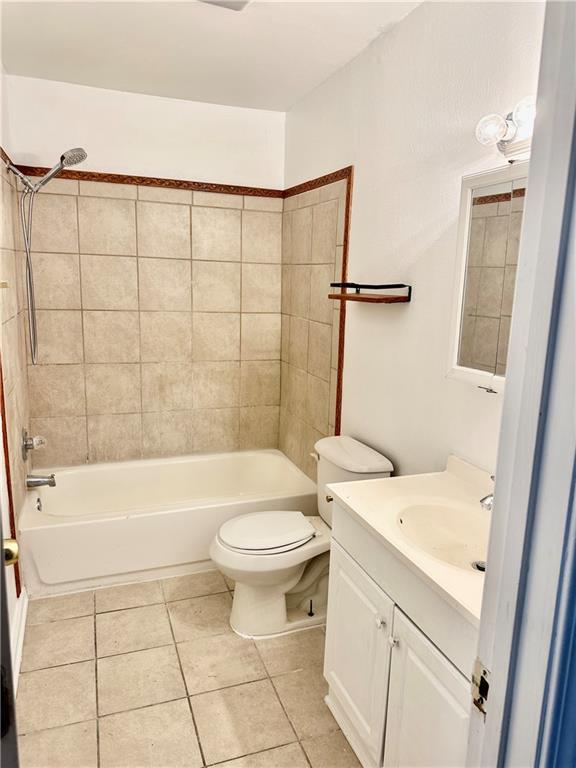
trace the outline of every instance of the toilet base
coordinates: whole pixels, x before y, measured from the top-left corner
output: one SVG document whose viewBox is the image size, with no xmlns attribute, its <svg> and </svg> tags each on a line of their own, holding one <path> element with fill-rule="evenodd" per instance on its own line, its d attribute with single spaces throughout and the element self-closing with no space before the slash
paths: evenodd
<svg viewBox="0 0 576 768">
<path fill-rule="evenodd" d="M 319 611 L 312 617 L 288 619 L 281 628 L 268 634 L 247 634 L 242 632 L 233 625 L 232 620 L 230 623 L 232 630 L 241 637 L 247 639 L 266 639 L 276 637 L 280 635 L 289 634 L 305 630 L 317 626 L 324 626 L 326 622 L 326 607 L 323 611 Z"/>
</svg>

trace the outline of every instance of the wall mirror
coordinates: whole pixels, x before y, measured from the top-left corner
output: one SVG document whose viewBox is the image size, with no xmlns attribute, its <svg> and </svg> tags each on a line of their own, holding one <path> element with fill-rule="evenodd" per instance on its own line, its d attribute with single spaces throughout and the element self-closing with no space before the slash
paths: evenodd
<svg viewBox="0 0 576 768">
<path fill-rule="evenodd" d="M 505 374 L 518 259 L 519 244 L 527 183 L 528 163 L 524 162 L 463 178 L 459 224 L 458 257 L 452 353 L 450 363 L 450 375 L 497 390 L 502 387 Z"/>
</svg>

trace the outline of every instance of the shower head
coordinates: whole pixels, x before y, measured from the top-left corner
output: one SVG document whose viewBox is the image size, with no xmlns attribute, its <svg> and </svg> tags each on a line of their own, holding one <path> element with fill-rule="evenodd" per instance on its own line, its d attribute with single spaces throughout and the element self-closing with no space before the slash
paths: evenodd
<svg viewBox="0 0 576 768">
<path fill-rule="evenodd" d="M 37 191 L 58 174 L 66 167 L 78 164 L 86 159 L 87 155 L 86 151 L 82 148 L 74 148 L 64 152 L 61 156 L 58 164 L 56 165 L 37 182 L 35 186 L 35 191 Z"/>
</svg>

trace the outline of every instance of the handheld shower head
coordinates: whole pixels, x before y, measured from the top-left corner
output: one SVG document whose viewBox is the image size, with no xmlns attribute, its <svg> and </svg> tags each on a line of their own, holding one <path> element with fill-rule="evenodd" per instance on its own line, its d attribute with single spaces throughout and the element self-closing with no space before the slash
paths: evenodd
<svg viewBox="0 0 576 768">
<path fill-rule="evenodd" d="M 78 164 L 86 159 L 87 155 L 86 151 L 82 148 L 74 148 L 64 152 L 61 156 L 58 164 L 56 165 L 38 181 L 35 187 L 36 192 L 49 181 L 61 172 L 66 167 Z"/>
</svg>

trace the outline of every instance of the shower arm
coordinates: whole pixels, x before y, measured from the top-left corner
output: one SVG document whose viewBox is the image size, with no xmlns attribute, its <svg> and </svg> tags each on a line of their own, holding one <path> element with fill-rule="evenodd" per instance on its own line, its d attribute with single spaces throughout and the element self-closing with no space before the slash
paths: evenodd
<svg viewBox="0 0 576 768">
<path fill-rule="evenodd" d="M 26 260 L 26 279 L 28 314 L 28 324 L 31 360 L 34 366 L 37 362 L 37 324 L 32 262 L 31 251 L 32 218 L 34 198 L 37 190 L 29 184 L 21 195 L 20 202 L 20 214 Z M 26 211 L 26 203 L 28 203 L 27 209 Z"/>
</svg>

